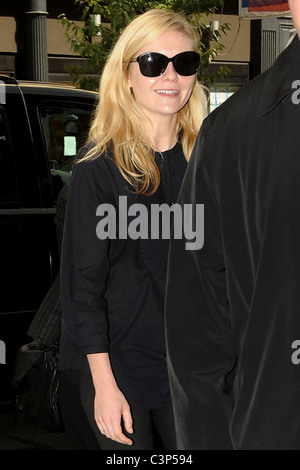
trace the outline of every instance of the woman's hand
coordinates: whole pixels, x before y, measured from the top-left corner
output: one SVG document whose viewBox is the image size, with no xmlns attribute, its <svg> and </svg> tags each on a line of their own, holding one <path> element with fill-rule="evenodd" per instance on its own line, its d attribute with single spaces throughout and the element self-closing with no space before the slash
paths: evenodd
<svg viewBox="0 0 300 470">
<path fill-rule="evenodd" d="M 120 389 L 116 385 L 115 387 L 96 392 L 95 401 L 95 420 L 101 433 L 105 435 L 108 438 L 120 443 L 130 445 L 132 444 L 132 440 L 127 437 L 123 432 L 122 423 L 125 429 L 129 433 L 133 433 L 132 424 L 132 419 L 129 405 Z"/>
<path fill-rule="evenodd" d="M 134 442 L 123 433 L 123 427 L 126 432 L 133 433 L 133 422 L 129 405 L 125 397 L 117 385 L 111 367 L 108 353 L 99 353 L 87 355 L 93 379 L 95 390 L 94 413 L 95 420 L 100 432 L 109 438 L 123 444 L 130 445 Z"/>
</svg>

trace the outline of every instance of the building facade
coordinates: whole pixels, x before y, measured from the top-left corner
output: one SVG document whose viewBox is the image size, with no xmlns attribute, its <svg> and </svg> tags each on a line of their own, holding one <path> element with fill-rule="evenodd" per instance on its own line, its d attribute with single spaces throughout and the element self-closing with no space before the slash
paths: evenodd
<svg viewBox="0 0 300 470">
<path fill-rule="evenodd" d="M 61 13 L 65 13 L 68 18 L 76 22 L 80 23 L 81 14 L 75 6 L 72 0 L 10 0 L 0 2 L 0 72 L 20 79 L 49 81 L 65 83 L 71 82 L 68 70 L 70 66 L 86 64 L 82 58 L 74 54 L 66 39 L 64 29 L 58 17 Z M 287 42 L 292 27 L 291 18 L 242 19 L 239 16 L 239 0 L 224 0 L 222 8 L 213 15 L 207 18 L 208 26 L 217 27 L 223 23 L 229 23 L 230 29 L 227 34 L 222 36 L 220 40 L 224 46 L 224 50 L 218 56 L 209 66 L 207 73 L 216 76 L 219 66 L 226 65 L 229 71 L 226 76 L 216 78 L 212 90 L 212 99 L 217 104 L 246 83 L 255 76 L 270 66 Z"/>
</svg>

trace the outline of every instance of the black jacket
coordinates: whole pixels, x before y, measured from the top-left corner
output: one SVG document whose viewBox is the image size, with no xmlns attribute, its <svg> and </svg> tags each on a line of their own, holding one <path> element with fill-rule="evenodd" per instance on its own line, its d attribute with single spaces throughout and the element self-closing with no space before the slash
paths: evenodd
<svg viewBox="0 0 300 470">
<path fill-rule="evenodd" d="M 167 289 L 166 318 L 168 358 L 179 445 L 181 449 L 300 449 L 300 367 L 295 360 L 295 340 L 300 339 L 300 105 L 295 104 L 299 95 L 295 81 L 300 79 L 300 44 L 297 36 L 289 47 L 283 51 L 271 69 L 254 80 L 207 117 L 203 125 L 185 176 L 179 199 L 180 203 L 204 204 L 204 247 L 196 251 L 185 251 L 184 240 L 172 240 Z"/>
<path fill-rule="evenodd" d="M 161 173 L 161 185 L 153 196 L 138 196 L 132 193 L 132 189 L 121 175 L 111 155 L 101 155 L 96 160 L 83 162 L 75 165 L 70 186 L 65 220 L 61 272 L 62 331 L 60 349 L 60 369 L 89 370 L 86 355 L 94 353 L 109 352 L 113 369 L 117 382 L 130 404 L 137 403 L 149 408 L 160 407 L 171 402 L 167 370 L 164 329 L 164 302 L 169 239 L 132 238 L 128 228 L 139 219 L 133 216 L 138 203 L 147 211 L 149 234 L 151 223 L 151 208 L 153 204 L 172 204 L 177 198 L 187 164 L 179 142 L 174 148 L 156 157 Z M 116 237 L 112 234 L 106 238 L 107 227 L 102 227 L 105 239 L 100 239 L 99 222 L 108 220 L 105 214 L 96 213 L 99 207 L 106 208 L 116 215 Z M 86 148 L 79 151 L 78 159 L 85 154 Z M 137 227 L 137 232 L 144 229 Z M 133 212 L 129 214 L 130 207 Z"/>
</svg>

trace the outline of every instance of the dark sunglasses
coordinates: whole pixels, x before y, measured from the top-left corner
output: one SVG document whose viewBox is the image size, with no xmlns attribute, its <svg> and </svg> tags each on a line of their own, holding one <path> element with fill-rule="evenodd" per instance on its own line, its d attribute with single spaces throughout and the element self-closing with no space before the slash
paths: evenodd
<svg viewBox="0 0 300 470">
<path fill-rule="evenodd" d="M 196 74 L 199 66 L 200 58 L 199 54 L 194 51 L 187 51 L 178 54 L 171 58 L 159 53 L 153 52 L 147 52 L 142 54 L 136 58 L 133 59 L 129 62 L 138 62 L 140 68 L 140 72 L 147 77 L 156 77 L 162 75 L 165 71 L 169 63 L 172 62 L 175 70 L 179 75 L 186 76 L 190 76 Z"/>
</svg>

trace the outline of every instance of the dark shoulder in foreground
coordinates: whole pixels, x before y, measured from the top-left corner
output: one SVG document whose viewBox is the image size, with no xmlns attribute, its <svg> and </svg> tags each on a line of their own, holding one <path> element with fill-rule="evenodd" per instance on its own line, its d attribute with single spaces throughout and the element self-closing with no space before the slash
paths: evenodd
<svg viewBox="0 0 300 470">
<path fill-rule="evenodd" d="M 266 77 L 266 72 L 265 72 L 251 81 L 236 92 L 217 108 L 210 113 L 203 122 L 203 127 L 210 126 L 219 121 L 220 120 L 225 124 L 228 120 L 239 121 L 245 114 L 246 111 L 248 116 L 250 111 L 256 112 Z"/>
<path fill-rule="evenodd" d="M 288 46 L 284 49 L 270 68 L 252 80 L 229 98 L 215 110 L 209 114 L 203 124 L 204 130 L 207 125 L 211 125 L 220 120 L 224 123 L 237 124 L 242 120 L 247 119 L 252 120 L 269 112 L 286 96 L 292 93 L 291 86 L 294 80 L 299 79 L 300 73 L 300 63 L 299 59 L 300 51 L 300 42 L 297 35 Z"/>
</svg>

